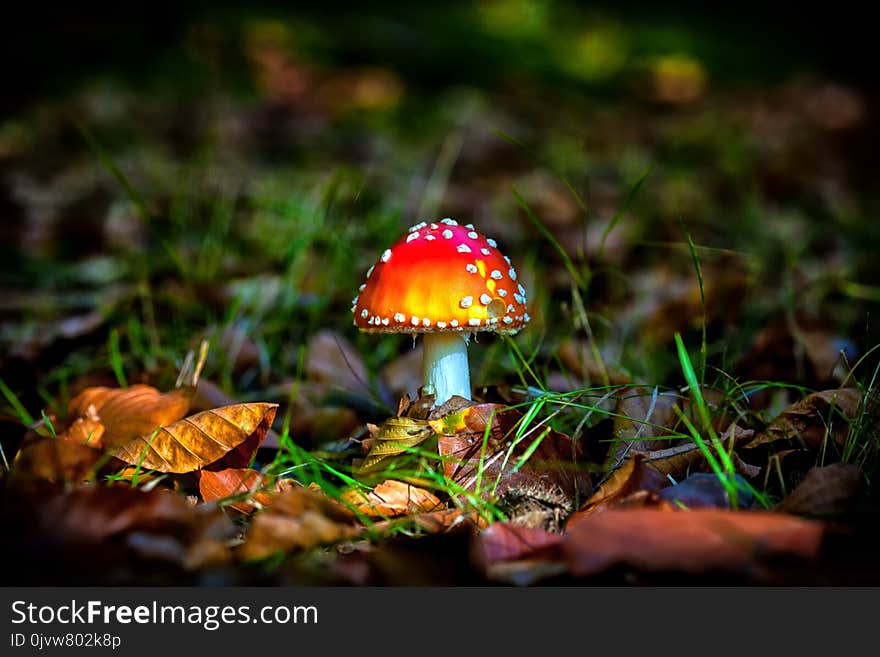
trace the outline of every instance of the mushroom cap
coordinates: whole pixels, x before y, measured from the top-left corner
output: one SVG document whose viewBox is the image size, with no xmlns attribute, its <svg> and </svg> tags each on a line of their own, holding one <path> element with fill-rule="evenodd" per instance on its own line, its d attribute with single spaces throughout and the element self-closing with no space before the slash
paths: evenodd
<svg viewBox="0 0 880 657">
<path fill-rule="evenodd" d="M 529 322 L 526 293 L 509 259 L 500 252 L 495 241 L 480 234 L 470 224 L 462 226 L 448 218 L 435 223 L 420 223 L 410 228 L 408 234 L 384 252 L 367 274 L 367 279 L 353 303 L 354 325 L 366 332 L 407 333 L 491 331 L 513 335 Z"/>
</svg>

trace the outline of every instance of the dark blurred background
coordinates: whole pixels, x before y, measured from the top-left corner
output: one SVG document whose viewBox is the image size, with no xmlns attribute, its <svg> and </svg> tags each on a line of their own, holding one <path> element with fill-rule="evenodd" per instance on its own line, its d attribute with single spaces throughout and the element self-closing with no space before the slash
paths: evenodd
<svg viewBox="0 0 880 657">
<path fill-rule="evenodd" d="M 13 112 L 30 100 L 67 89 L 83 78 L 100 74 L 151 77 L 179 53 L 180 42 L 199 21 L 229 22 L 245 16 L 296 14 L 307 16 L 341 39 L 334 44 L 332 55 L 340 61 L 399 67 L 403 73 L 418 77 L 424 82 L 492 82 L 502 71 L 515 69 L 525 62 L 509 60 L 509 52 L 500 48 L 496 54 L 472 41 L 483 36 L 465 21 L 455 20 L 467 3 L 424 2 L 408 5 L 401 3 L 308 3 L 263 1 L 247 3 L 194 1 L 182 2 L 159 1 L 147 3 L 16 3 L 6 9 L 1 47 L 7 85 L 2 95 L 2 111 Z M 875 36 L 869 12 L 859 3 L 790 3 L 744 2 L 711 6 L 701 2 L 624 3 L 510 2 L 510 25 L 527 24 L 531 17 L 530 5 L 581 15 L 599 14 L 635 28 L 650 27 L 655 33 L 653 46 L 660 48 L 687 34 L 676 46 L 688 46 L 716 78 L 770 80 L 807 67 L 877 92 L 876 62 L 871 45 Z M 441 57 L 453 51 L 458 55 L 451 60 Z M 491 55 L 474 61 L 471 55 Z M 466 61 L 468 66 L 449 66 Z"/>
<path fill-rule="evenodd" d="M 553 385 L 582 385 L 609 375 L 602 364 L 577 362 L 587 336 L 572 300 L 567 257 L 584 273 L 586 303 L 599 353 L 623 381 L 681 382 L 670 340 L 677 330 L 698 345 L 703 314 L 687 236 L 694 238 L 705 270 L 709 362 L 736 377 L 786 380 L 817 386 L 841 381 L 841 352 L 853 359 L 877 344 L 872 312 L 880 301 L 876 175 L 878 91 L 871 20 L 852 3 L 796 6 L 748 2 L 709 8 L 705 3 L 577 3 L 560 0 L 483 0 L 473 3 L 260 3 L 200 2 L 21 4 L 5 15 L 1 43 L 5 88 L 0 100 L 0 315 L 0 374 L 36 404 L 81 376 L 107 370 L 109 338 L 117 335 L 126 370 L 152 382 L 173 375 L 182 353 L 204 334 L 217 344 L 207 370 L 231 396 L 265 396 L 273 384 L 289 384 L 317 332 L 334 329 L 353 344 L 389 406 L 405 384 L 380 374 L 412 350 L 411 340 L 365 336 L 352 329 L 347 308 L 364 272 L 393 236 L 425 215 L 465 217 L 516 253 L 535 305 L 533 326 L 518 339 L 535 352 Z M 498 342 L 474 353 L 476 383 L 514 379 L 515 365 Z M 546 240 L 529 213 L 545 225 L 565 253 Z"/>
</svg>

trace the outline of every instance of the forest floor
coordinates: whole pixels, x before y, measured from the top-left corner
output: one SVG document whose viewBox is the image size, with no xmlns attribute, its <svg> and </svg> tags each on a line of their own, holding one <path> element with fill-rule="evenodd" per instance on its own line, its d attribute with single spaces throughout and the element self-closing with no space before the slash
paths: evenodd
<svg viewBox="0 0 880 657">
<path fill-rule="evenodd" d="M 200 17 L 144 72 L 93 71 L 30 101 L 0 123 L 0 515 L 4 528 L 0 581 L 9 584 L 450 584 L 619 583 L 878 584 L 880 437 L 878 330 L 880 287 L 875 98 L 858 84 L 803 65 L 763 71 L 759 52 L 744 75 L 727 77 L 708 36 L 682 24 L 666 44 L 647 25 L 603 16 L 535 14 L 530 22 L 512 21 L 500 0 L 450 12 L 441 34 L 430 30 L 435 15 L 374 18 L 344 12 L 333 20 L 314 13 Z M 527 293 L 531 323 L 511 339 L 483 334 L 469 345 L 473 398 L 433 408 L 420 394 L 421 341 L 409 335 L 367 334 L 353 326 L 350 305 L 372 264 L 415 223 L 447 217 L 475 226 L 509 256 Z"/>
</svg>

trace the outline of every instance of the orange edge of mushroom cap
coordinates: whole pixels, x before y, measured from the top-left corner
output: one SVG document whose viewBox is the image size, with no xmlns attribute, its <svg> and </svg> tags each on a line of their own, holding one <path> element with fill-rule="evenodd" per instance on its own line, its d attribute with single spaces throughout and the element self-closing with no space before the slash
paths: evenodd
<svg viewBox="0 0 880 657">
<path fill-rule="evenodd" d="M 367 279 L 353 303 L 354 324 L 363 332 L 422 333 L 441 331 L 492 331 L 503 334 L 515 334 L 529 322 L 526 293 L 509 259 L 500 252 L 495 241 L 480 234 L 470 224 L 462 226 L 451 218 L 434 223 L 420 223 L 410 228 L 408 234 L 384 252 L 367 274 Z"/>
</svg>

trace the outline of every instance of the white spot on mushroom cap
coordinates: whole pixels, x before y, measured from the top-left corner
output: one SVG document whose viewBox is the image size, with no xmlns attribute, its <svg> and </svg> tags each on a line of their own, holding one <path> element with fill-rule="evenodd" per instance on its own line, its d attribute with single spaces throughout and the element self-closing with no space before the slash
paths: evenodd
<svg viewBox="0 0 880 657">
<path fill-rule="evenodd" d="M 481 323 L 481 319 L 477 318 L 470 318 L 467 323 L 471 326 L 479 326 Z"/>
<path fill-rule="evenodd" d="M 475 229 L 473 224 L 471 223 L 467 223 L 469 224 L 465 224 L 465 228 L 467 228 L 471 230 L 473 230 Z"/>
<path fill-rule="evenodd" d="M 497 292 L 500 297 L 506 297 L 508 293 L 507 290 L 506 290 L 502 288 L 498 288 Z"/>
<path fill-rule="evenodd" d="M 414 326 L 418 326 L 420 322 L 420 320 L 418 317 L 414 316 L 412 316 L 411 319 L 411 324 Z"/>
<path fill-rule="evenodd" d="M 528 322 L 530 321 L 530 317 L 528 313 L 525 313 L 523 316 L 523 320 L 526 322 Z"/>
<path fill-rule="evenodd" d="M 453 237 L 454 233 L 450 229 L 446 229 L 440 234 L 446 239 L 450 239 Z"/>
<path fill-rule="evenodd" d="M 506 324 L 510 324 L 514 321 L 512 317 L 508 315 L 503 318 L 503 322 Z"/>
<path fill-rule="evenodd" d="M 450 326 L 454 327 L 458 327 L 459 323 L 458 320 L 454 319 L 450 320 Z"/>
<path fill-rule="evenodd" d="M 374 269 L 375 266 L 371 266 L 368 270 L 366 274 L 366 278 L 370 278 L 371 274 L 373 273 Z"/>
<path fill-rule="evenodd" d="M 407 244 L 416 239 L 420 236 L 420 233 L 417 231 L 413 232 L 412 232 L 407 236 L 406 240 Z"/>
<path fill-rule="evenodd" d="M 518 284 L 518 289 L 520 294 L 524 297 L 526 296 L 526 291 L 522 284 Z"/>
<path fill-rule="evenodd" d="M 428 241 L 433 241 L 437 238 L 433 235 L 429 235 L 431 234 L 425 236 L 425 240 Z"/>
<path fill-rule="evenodd" d="M 478 273 L 478 269 L 475 264 L 469 263 L 467 264 L 466 265 L 466 270 L 470 273 L 474 274 Z"/>
<path fill-rule="evenodd" d="M 381 262 L 386 263 L 391 259 L 392 253 L 391 249 L 386 249 L 383 253 L 381 257 Z"/>
<path fill-rule="evenodd" d="M 362 318 L 366 318 L 369 316 L 369 312 L 367 309 L 363 309 L 361 312 L 361 316 Z"/>
<path fill-rule="evenodd" d="M 509 275 L 512 280 L 516 280 L 517 276 L 516 272 L 513 267 L 511 267 L 508 272 Z"/>
<path fill-rule="evenodd" d="M 406 321 L 406 317 L 402 313 L 398 312 L 393 317 L 396 322 L 401 323 Z"/>
<path fill-rule="evenodd" d="M 425 222 L 420 222 L 410 227 L 409 232 L 411 233 L 419 230 L 427 225 Z"/>
<path fill-rule="evenodd" d="M 511 304 L 510 303 L 507 307 L 507 312 L 513 312 L 515 311 L 515 307 Z"/>
<path fill-rule="evenodd" d="M 487 256 L 491 255 L 491 250 L 487 248 L 483 247 L 485 248 L 481 248 L 480 250 L 482 254 Z"/>
<path fill-rule="evenodd" d="M 467 233 L 467 236 L 472 239 L 478 239 L 479 236 L 478 233 L 474 231 L 471 231 Z"/>
<path fill-rule="evenodd" d="M 461 299 L 459 303 L 460 307 L 465 309 L 471 307 L 473 302 L 473 296 L 466 296 Z"/>
<path fill-rule="evenodd" d="M 450 218 L 445 218 L 441 220 L 441 223 L 452 226 L 457 226 L 458 222 Z"/>
<path fill-rule="evenodd" d="M 381 320 L 383 325 L 388 326 L 390 322 L 389 318 L 386 317 Z"/>
<path fill-rule="evenodd" d="M 431 325 L 431 321 L 429 318 L 425 317 L 426 318 L 422 318 L 422 322 L 423 326 L 428 327 Z"/>
<path fill-rule="evenodd" d="M 493 248 L 497 248 L 497 243 L 494 239 L 490 238 L 486 238 L 486 242 Z"/>
<path fill-rule="evenodd" d="M 436 223 L 431 223 L 430 225 L 430 229 L 435 230 L 439 228 L 439 225 Z"/>
<path fill-rule="evenodd" d="M 514 300 L 515 298 L 516 302 L 521 304 L 525 302 L 525 298 L 520 295 L 516 293 L 514 295 Z"/>
<path fill-rule="evenodd" d="M 436 324 L 439 329 L 445 329 L 447 325 L 447 323 L 442 321 L 438 321 Z"/>
<path fill-rule="evenodd" d="M 463 253 L 471 253 L 471 251 L 470 247 L 465 244 L 459 244 L 456 249 L 458 252 Z"/>
<path fill-rule="evenodd" d="M 506 261 L 508 265 L 512 265 L 511 261 L 509 257 L 505 255 L 504 257 L 503 255 L 504 260 Z"/>
<path fill-rule="evenodd" d="M 480 303 L 484 305 L 489 305 L 492 301 L 492 297 L 489 295 L 484 293 L 480 297 Z"/>
<path fill-rule="evenodd" d="M 500 270 L 495 269 L 497 270 L 493 270 L 490 274 L 490 277 L 493 279 L 498 280 L 502 279 L 503 275 Z"/>
<path fill-rule="evenodd" d="M 367 284 L 361 284 L 359 287 L 359 291 L 363 291 L 365 289 L 366 285 Z"/>
</svg>

